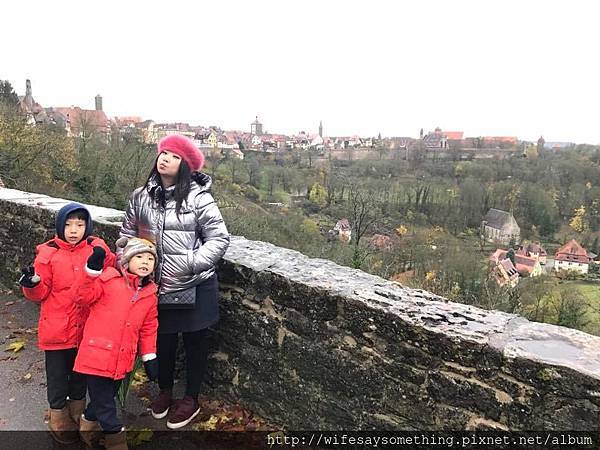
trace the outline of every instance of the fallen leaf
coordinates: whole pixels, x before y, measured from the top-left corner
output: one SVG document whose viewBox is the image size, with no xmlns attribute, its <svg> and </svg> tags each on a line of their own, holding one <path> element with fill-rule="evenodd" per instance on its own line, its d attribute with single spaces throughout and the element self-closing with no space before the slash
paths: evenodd
<svg viewBox="0 0 600 450">
<path fill-rule="evenodd" d="M 127 431 L 127 442 L 130 447 L 135 447 L 140 445 L 151 440 L 153 436 L 153 430 L 145 428 L 144 429 L 132 431 Z"/>
<path fill-rule="evenodd" d="M 230 421 L 231 419 L 224 414 L 219 414 L 217 417 L 219 421 L 220 424 L 226 423 Z"/>
<path fill-rule="evenodd" d="M 23 376 L 24 381 L 25 380 L 28 380 L 32 378 L 32 377 L 31 373 L 27 373 L 27 374 Z"/>
<path fill-rule="evenodd" d="M 5 305 L 8 306 L 12 305 L 16 302 L 12 301 L 8 301 L 10 302 L 6 302 Z"/>
<path fill-rule="evenodd" d="M 197 431 L 214 431 L 219 420 L 219 418 L 215 416 L 210 416 L 210 417 L 207 421 L 199 422 L 195 424 L 194 424 L 192 428 Z"/>
<path fill-rule="evenodd" d="M 5 350 L 6 351 L 13 351 L 14 353 L 18 352 L 24 348 L 25 344 L 25 342 L 23 341 L 16 341 L 11 343 L 10 343 Z"/>
</svg>

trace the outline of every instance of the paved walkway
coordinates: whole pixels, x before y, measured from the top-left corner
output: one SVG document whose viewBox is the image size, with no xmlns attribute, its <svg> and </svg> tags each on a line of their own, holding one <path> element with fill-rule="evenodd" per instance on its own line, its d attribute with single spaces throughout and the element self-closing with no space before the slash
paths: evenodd
<svg viewBox="0 0 600 450">
<path fill-rule="evenodd" d="M 40 431 L 47 431 L 46 412 L 47 408 L 46 387 L 43 352 L 37 348 L 37 335 L 38 305 L 24 299 L 21 295 L 0 288 L 0 378 L 2 385 L 0 389 L 0 431 L 40 432 L 36 433 L 3 433 L 3 437 L 18 439 L 19 443 L 0 442 L 0 448 L 26 448 L 30 449 L 45 448 L 55 448 L 48 434 Z M 133 388 L 121 413 L 128 430 L 146 430 L 128 433 L 128 439 L 137 439 L 140 444 L 139 449 L 212 448 L 262 448 L 249 443 L 250 433 L 176 433 L 166 430 L 165 419 L 157 421 L 152 418 L 147 408 L 149 398 L 158 391 L 156 384 L 147 382 Z M 232 423 L 216 426 L 216 430 L 227 431 L 238 431 L 256 429 L 256 424 L 265 426 L 264 421 L 236 405 L 224 404 L 221 400 L 204 398 L 200 404 L 208 407 L 193 422 L 181 431 L 191 431 L 199 429 L 215 430 L 213 420 L 237 416 L 241 425 L 234 427 Z M 24 341 L 24 347 L 17 352 L 5 350 L 9 345 Z M 180 397 L 183 392 L 183 383 L 175 383 L 175 395 Z M 206 440 L 207 436 L 214 441 L 210 445 L 198 444 L 198 440 Z M 24 443 L 25 439 L 32 439 L 31 443 Z M 81 448 L 76 445 L 64 448 Z M 238 446 L 235 440 L 244 442 Z"/>
</svg>

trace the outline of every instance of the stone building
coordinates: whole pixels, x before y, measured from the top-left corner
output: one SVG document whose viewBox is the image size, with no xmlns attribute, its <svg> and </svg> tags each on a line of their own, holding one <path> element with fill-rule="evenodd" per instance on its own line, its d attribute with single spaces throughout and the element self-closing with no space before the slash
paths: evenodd
<svg viewBox="0 0 600 450">
<path fill-rule="evenodd" d="M 488 241 L 507 246 L 511 244 L 517 245 L 520 241 L 520 229 L 512 213 L 492 208 L 491 208 L 486 215 L 481 223 L 481 235 Z"/>
</svg>

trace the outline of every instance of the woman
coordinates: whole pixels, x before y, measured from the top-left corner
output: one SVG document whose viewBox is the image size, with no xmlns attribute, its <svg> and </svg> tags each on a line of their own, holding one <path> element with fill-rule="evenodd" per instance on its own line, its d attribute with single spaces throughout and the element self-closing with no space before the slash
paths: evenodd
<svg viewBox="0 0 600 450">
<path fill-rule="evenodd" d="M 208 360 L 207 337 L 207 328 L 218 321 L 218 285 L 215 266 L 229 246 L 229 234 L 214 199 L 209 192 L 212 182 L 209 176 L 199 172 L 204 162 L 204 156 L 189 139 L 178 135 L 164 137 L 158 144 L 158 156 L 145 185 L 135 190 L 131 196 L 120 234 L 127 237 L 141 237 L 156 243 L 158 254 L 156 280 L 159 287 L 159 324 L 157 346 L 159 365 L 159 396 L 153 400 L 151 407 L 153 417 L 159 419 L 167 416 L 167 426 L 173 430 L 187 425 L 199 412 L 198 395 Z M 173 402 L 172 393 L 179 332 L 183 334 L 186 368 L 186 389 L 184 398 Z M 182 298 L 187 298 L 189 304 L 175 305 Z"/>
</svg>

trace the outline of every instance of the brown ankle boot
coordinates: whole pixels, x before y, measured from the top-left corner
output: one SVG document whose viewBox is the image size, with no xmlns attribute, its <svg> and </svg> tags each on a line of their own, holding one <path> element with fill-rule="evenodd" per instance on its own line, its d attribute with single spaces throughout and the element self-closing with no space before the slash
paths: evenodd
<svg viewBox="0 0 600 450">
<path fill-rule="evenodd" d="M 105 446 L 106 450 L 128 450 L 126 439 L 126 433 L 124 429 L 118 433 L 110 434 L 105 434 Z"/>
<path fill-rule="evenodd" d="M 86 399 L 84 398 L 80 400 L 67 400 L 67 405 L 69 410 L 70 416 L 75 423 L 79 426 L 80 418 L 83 413 L 85 409 L 86 403 Z"/>
<path fill-rule="evenodd" d="M 87 448 L 92 449 L 101 449 L 100 441 L 103 435 L 101 428 L 97 421 L 91 421 L 87 420 L 83 414 L 80 416 L 79 433 L 81 440 L 85 443 Z"/>
<path fill-rule="evenodd" d="M 71 444 L 77 442 L 79 439 L 77 432 L 77 424 L 70 418 L 68 407 L 66 406 L 61 409 L 50 409 L 50 415 L 48 425 L 51 434 L 54 440 L 61 444 Z"/>
</svg>

